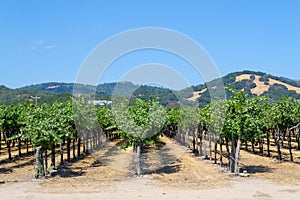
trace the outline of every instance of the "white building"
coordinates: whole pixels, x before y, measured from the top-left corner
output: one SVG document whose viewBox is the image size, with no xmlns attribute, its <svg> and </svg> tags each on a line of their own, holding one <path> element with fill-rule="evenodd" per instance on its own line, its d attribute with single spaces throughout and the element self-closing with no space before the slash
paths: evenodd
<svg viewBox="0 0 300 200">
<path fill-rule="evenodd" d="M 104 100 L 89 100 L 88 102 L 89 104 L 98 105 L 108 105 L 112 103 L 112 101 Z"/>
</svg>

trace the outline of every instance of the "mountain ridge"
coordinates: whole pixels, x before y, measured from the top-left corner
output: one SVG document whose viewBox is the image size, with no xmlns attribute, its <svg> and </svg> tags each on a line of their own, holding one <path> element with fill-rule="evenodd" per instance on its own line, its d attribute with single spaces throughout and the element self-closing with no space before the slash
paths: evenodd
<svg viewBox="0 0 300 200">
<path fill-rule="evenodd" d="M 243 90 L 249 96 L 269 96 L 271 101 L 275 101 L 284 96 L 290 96 L 300 100 L 300 81 L 278 76 L 274 76 L 263 72 L 255 71 L 245 70 L 243 71 L 233 72 L 221 77 L 225 87 L 226 85 L 238 90 Z M 54 82 L 45 82 L 47 83 L 34 84 L 20 88 L 12 89 L 4 86 L 0 86 L 0 103 L 9 104 L 20 103 L 31 99 L 32 96 L 41 96 L 40 102 L 52 103 L 56 101 L 64 101 L 72 96 L 74 85 L 74 83 Z M 171 89 L 145 85 L 136 85 L 130 82 L 123 82 L 122 85 L 125 89 L 135 90 L 132 97 L 137 97 L 147 99 L 157 98 L 162 104 L 168 104 L 176 102 L 176 96 Z M 96 99 L 102 99 L 109 100 L 113 93 L 116 82 L 99 84 L 97 86 L 80 84 L 76 84 L 76 90 L 84 94 L 96 95 Z M 206 86 L 210 82 L 202 84 L 194 85 L 188 88 L 178 91 L 185 99 L 193 102 L 198 101 L 199 104 L 204 104 L 209 103 L 210 99 L 209 92 Z M 230 93 L 226 95 L 230 98 Z"/>
</svg>

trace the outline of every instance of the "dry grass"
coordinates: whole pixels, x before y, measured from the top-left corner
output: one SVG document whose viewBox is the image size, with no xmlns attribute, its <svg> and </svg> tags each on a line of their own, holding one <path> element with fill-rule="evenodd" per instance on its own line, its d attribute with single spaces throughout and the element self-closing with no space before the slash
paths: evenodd
<svg viewBox="0 0 300 200">
<path fill-rule="evenodd" d="M 1 164 L 0 167 L 0 182 L 4 182 L 6 184 L 0 184 L 0 187 L 4 187 L 17 182 L 22 182 L 27 181 L 32 179 L 34 175 L 34 160 L 33 156 L 28 156 L 30 157 L 22 158 L 9 162 Z"/>
<path fill-rule="evenodd" d="M 153 179 L 157 181 L 155 184 L 161 187 L 172 187 L 180 189 L 194 189 L 213 188 L 224 187 L 230 185 L 230 179 L 219 170 L 211 164 L 205 163 L 194 157 L 187 153 L 185 153 L 172 165 L 178 166 L 179 171 L 175 173 L 164 173 L 164 172 L 157 174 L 152 175 Z"/>
<path fill-rule="evenodd" d="M 164 168 L 166 169 L 161 171 L 157 173 L 152 174 L 153 179 L 157 182 L 153 183 L 163 187 L 173 187 L 183 189 L 190 189 L 213 188 L 222 187 L 230 185 L 230 179 L 220 171 L 220 169 L 209 162 L 205 162 L 201 160 L 192 153 L 185 150 L 183 152 L 183 148 L 169 139 L 164 137 L 160 139 L 167 144 L 165 145 L 172 146 L 173 152 L 179 157 L 173 163 Z"/>
<path fill-rule="evenodd" d="M 296 91 L 296 93 L 300 94 L 300 88 L 298 87 L 292 86 L 286 83 L 269 78 L 269 85 L 265 85 L 264 82 L 258 80 L 262 77 L 261 76 L 255 75 L 255 79 L 253 81 L 256 85 L 256 87 L 251 89 L 251 92 L 254 94 L 258 95 L 258 96 L 269 90 L 270 87 L 275 84 L 278 84 L 286 86 L 289 89 L 287 90 L 292 90 Z M 200 98 L 203 93 L 208 89 L 206 87 L 204 90 L 198 91 L 193 92 L 193 96 L 187 99 L 187 100 L 191 101 L 195 101 L 199 98 Z M 250 80 L 250 78 L 251 74 L 243 74 L 236 77 L 236 82 L 244 80 Z"/>
<path fill-rule="evenodd" d="M 147 175 L 150 177 L 152 185 L 165 188 L 169 187 L 177 189 L 192 189 L 215 188 L 230 186 L 235 181 L 241 179 L 231 178 L 225 173 L 223 173 L 220 167 L 212 164 L 212 161 L 204 161 L 173 141 L 165 137 L 159 139 L 167 144 L 158 148 L 154 146 L 150 147 L 145 153 L 146 157 L 144 161 L 152 164 L 146 167 Z M 38 191 L 46 193 L 85 193 L 98 192 L 109 188 L 113 188 L 118 183 L 125 181 L 134 176 L 130 167 L 132 164 L 132 149 L 125 151 L 121 151 L 115 149 L 116 141 L 108 144 L 106 148 L 100 149 L 97 155 L 99 159 L 99 162 L 92 154 L 72 163 L 66 163 L 65 167 L 60 170 L 56 176 L 50 178 L 38 180 L 39 186 Z M 247 169 L 251 174 L 252 178 L 266 179 L 279 184 L 300 185 L 300 165 L 286 162 L 280 163 L 274 158 L 270 158 L 259 156 L 245 151 L 241 151 L 241 158 L 240 165 L 241 169 Z M 3 187 L 15 182 L 22 182 L 32 178 L 34 173 L 34 157 L 30 156 L 16 161 L 0 165 L 0 179 L 7 183 L 0 186 Z M 115 162 L 128 159 L 123 163 L 120 170 L 113 166 Z M 163 162 L 165 157 L 173 158 L 166 163 Z M 223 158 L 224 162 L 228 162 L 226 158 Z"/>
<path fill-rule="evenodd" d="M 243 169 L 247 169 L 252 175 L 250 176 L 257 178 L 261 178 L 270 180 L 276 183 L 283 184 L 295 185 L 299 186 L 300 184 L 300 165 L 298 164 L 286 162 L 280 162 L 274 158 L 269 158 L 261 156 L 255 155 L 251 153 L 245 151 L 241 151 L 241 158 L 240 165 Z"/>
<path fill-rule="evenodd" d="M 120 140 L 116 140 L 107 144 L 105 147 L 100 149 L 92 154 L 85 157 L 84 158 L 73 163 L 66 164 L 60 172 L 54 177 L 41 182 L 40 184 L 42 192 L 53 193 L 83 193 L 98 192 L 112 186 L 115 186 L 116 182 L 124 181 L 125 180 L 133 175 L 128 169 L 129 162 L 128 157 L 131 157 L 132 149 L 126 151 L 117 149 L 116 146 L 119 141 Z"/>
<path fill-rule="evenodd" d="M 101 163 L 97 162 L 94 157 L 90 155 L 84 159 L 77 162 L 69 166 L 68 169 L 56 176 L 55 177 L 40 181 L 40 186 L 39 192 L 54 193 L 85 193 L 98 192 L 112 186 L 117 182 L 126 180 L 128 177 L 128 173 L 118 171 L 110 167 L 101 165 Z"/>
<path fill-rule="evenodd" d="M 264 93 L 264 92 L 269 90 L 270 86 L 271 86 L 276 83 L 279 84 L 286 86 L 288 89 L 289 90 L 293 90 L 300 94 L 300 88 L 293 86 L 290 85 L 273 79 L 269 78 L 269 85 L 265 85 L 264 82 L 259 81 L 260 76 L 255 75 L 255 79 L 253 81 L 256 85 L 256 87 L 251 89 L 251 92 L 255 94 L 260 95 Z M 250 74 L 243 74 L 241 75 L 236 77 L 236 83 L 237 81 L 246 80 L 250 80 Z"/>
<path fill-rule="evenodd" d="M 193 92 L 193 96 L 187 99 L 187 100 L 191 101 L 195 101 L 199 98 L 200 98 L 203 93 L 208 89 L 206 88 L 200 91 L 197 91 Z"/>
</svg>

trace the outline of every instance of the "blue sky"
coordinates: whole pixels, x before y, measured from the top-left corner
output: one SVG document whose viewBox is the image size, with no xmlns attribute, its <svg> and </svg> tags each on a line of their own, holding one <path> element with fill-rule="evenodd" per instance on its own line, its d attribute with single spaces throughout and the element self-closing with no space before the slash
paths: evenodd
<svg viewBox="0 0 300 200">
<path fill-rule="evenodd" d="M 129 0 L 91 1 L 65 0 L 31 1 L 1 0 L 0 5 L 0 85 L 5 85 L 12 88 L 33 84 L 52 81 L 65 82 L 74 82 L 79 69 L 83 61 L 96 46 L 111 36 L 130 29 L 145 27 L 160 27 L 176 30 L 192 38 L 205 48 L 218 67 L 221 75 L 226 75 L 227 73 L 247 69 L 269 73 L 294 79 L 300 79 L 300 1 L 294 0 L 279 1 L 273 0 L 201 0 L 189 1 Z M 187 64 L 171 55 L 156 51 L 146 51 L 142 53 L 136 53 L 119 60 L 103 79 L 103 82 L 117 81 L 122 72 L 119 68 L 127 65 L 127 69 L 134 66 L 152 62 L 166 64 L 173 67 L 178 71 L 188 77 L 190 84 L 196 84 L 202 81 L 194 75 L 193 70 L 181 70 Z"/>
</svg>

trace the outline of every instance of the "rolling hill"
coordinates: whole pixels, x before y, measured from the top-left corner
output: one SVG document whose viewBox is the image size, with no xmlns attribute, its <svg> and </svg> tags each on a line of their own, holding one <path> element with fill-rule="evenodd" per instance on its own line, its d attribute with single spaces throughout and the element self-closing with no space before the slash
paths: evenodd
<svg viewBox="0 0 300 200">
<path fill-rule="evenodd" d="M 271 102 L 275 101 L 285 96 L 289 96 L 300 100 L 300 81 L 293 80 L 283 77 L 279 77 L 268 74 L 262 72 L 248 71 L 244 71 L 231 73 L 223 77 L 224 86 L 229 86 L 237 90 L 242 90 L 251 97 L 254 96 L 268 96 Z M 188 98 L 190 101 L 194 101 L 198 100 L 199 104 L 204 104 L 209 102 L 209 93 L 207 89 L 205 84 L 201 84 L 193 87 L 194 91 L 192 95 Z M 227 97 L 231 97 L 231 93 L 227 93 Z"/>
<path fill-rule="evenodd" d="M 38 97 L 37 101 L 39 102 L 37 103 L 47 103 L 51 104 L 57 101 L 60 102 L 67 101 L 72 96 L 68 93 L 64 92 L 58 93 L 60 94 L 55 94 L 44 92 L 34 89 L 27 88 L 11 89 L 4 86 L 0 86 L 0 104 L 7 104 L 5 105 L 14 104 L 23 103 L 26 101 L 30 101 L 34 102 L 35 101 L 34 97 Z"/>
<path fill-rule="evenodd" d="M 235 89 L 244 91 L 249 97 L 258 96 L 268 96 L 271 102 L 275 101 L 284 96 L 290 96 L 297 99 L 300 99 L 300 81 L 293 80 L 283 77 L 279 77 L 261 72 L 249 71 L 233 72 L 221 78 L 225 86 L 229 86 Z M 72 96 L 74 85 L 73 83 L 65 83 L 49 82 L 47 83 L 37 84 L 15 89 L 11 89 L 4 86 L 0 86 L 0 104 L 12 104 L 21 103 L 27 100 L 32 101 L 32 97 L 37 96 L 41 98 L 37 101 L 40 103 L 52 103 L 56 101 L 65 101 Z M 192 103 L 198 101 L 201 107 L 202 106 L 210 102 L 210 96 L 208 91 L 206 85 L 214 82 L 213 82 L 193 86 L 176 92 L 166 88 L 155 87 L 146 85 L 140 86 L 135 85 L 130 82 L 122 82 L 120 86 L 126 90 L 135 90 L 133 94 L 132 98 L 138 97 L 144 99 L 158 99 L 163 105 L 172 105 L 176 104 L 177 100 L 176 94 L 181 93 L 179 94 Z M 76 84 L 76 87 L 81 93 L 89 95 L 95 95 L 95 99 L 102 99 L 109 100 L 113 93 L 116 83 L 104 83 L 96 86 L 79 84 Z M 228 92 L 226 97 L 230 98 L 231 94 Z"/>
</svg>

